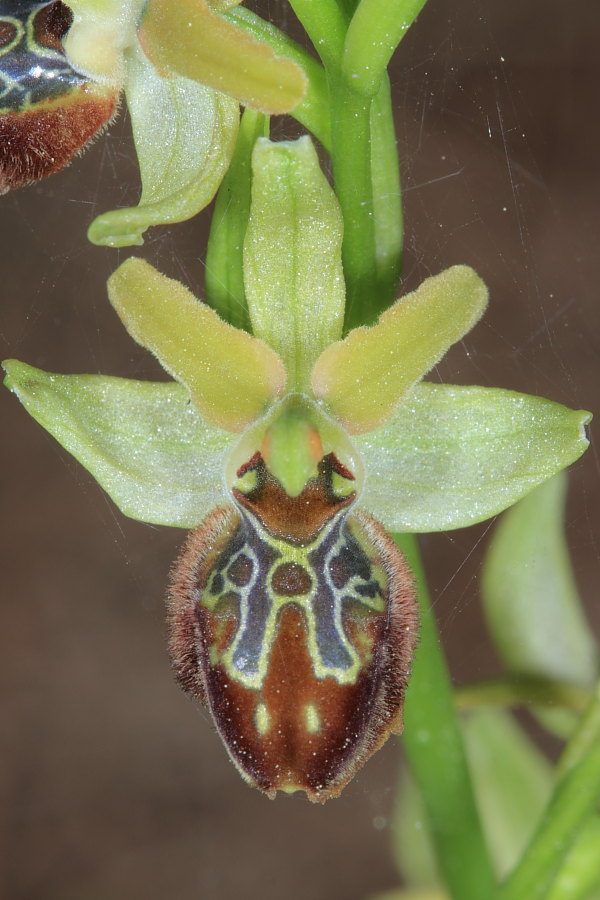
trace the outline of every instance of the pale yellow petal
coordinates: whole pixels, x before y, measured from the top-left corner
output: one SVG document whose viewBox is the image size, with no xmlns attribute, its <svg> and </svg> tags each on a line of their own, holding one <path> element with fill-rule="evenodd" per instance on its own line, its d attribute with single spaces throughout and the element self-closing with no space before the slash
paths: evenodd
<svg viewBox="0 0 600 900">
<path fill-rule="evenodd" d="M 175 73 L 202 83 L 234 97 L 242 103 L 270 114 L 280 114 L 293 109 L 302 99 L 307 89 L 307 80 L 301 68 L 290 60 L 277 57 L 270 48 L 212 11 L 206 0 L 149 0 L 139 30 L 139 37 L 146 53 L 161 74 Z"/>
<path fill-rule="evenodd" d="M 188 389 L 193 403 L 208 422 L 229 431 L 239 432 L 264 413 L 272 401 L 283 392 L 285 385 L 285 370 L 279 356 L 263 342 L 223 321 L 211 308 L 201 302 L 182 284 L 161 274 L 142 259 L 132 258 L 121 265 L 108 281 L 109 298 L 131 336 L 156 355 L 164 368 Z"/>
<path fill-rule="evenodd" d="M 317 360 L 312 373 L 312 388 L 316 398 L 325 402 L 351 434 L 371 431 L 388 419 L 408 390 L 436 364 L 450 347 L 470 330 L 482 315 L 487 303 L 487 289 L 477 274 L 467 266 L 454 266 L 436 276 L 426 279 L 417 290 L 401 298 L 383 314 L 374 327 L 360 327 L 350 332 L 345 339 L 330 345 Z"/>
</svg>

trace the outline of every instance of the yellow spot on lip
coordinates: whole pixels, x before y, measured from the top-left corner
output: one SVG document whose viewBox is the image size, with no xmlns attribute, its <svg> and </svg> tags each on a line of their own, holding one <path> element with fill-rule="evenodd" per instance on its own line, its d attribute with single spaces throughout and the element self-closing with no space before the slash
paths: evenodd
<svg viewBox="0 0 600 900">
<path fill-rule="evenodd" d="M 278 789 L 287 794 L 292 794 L 304 790 L 304 789 L 301 785 L 290 782 L 289 783 L 285 783 L 278 786 Z"/>
<path fill-rule="evenodd" d="M 315 704 L 310 703 L 304 707 L 305 725 L 307 731 L 312 734 L 320 732 L 321 724 L 319 714 Z"/>
<path fill-rule="evenodd" d="M 256 708 L 255 713 L 255 725 L 257 730 L 260 735 L 264 735 L 269 731 L 271 724 L 271 717 L 267 707 L 264 703 L 259 703 Z"/>
</svg>

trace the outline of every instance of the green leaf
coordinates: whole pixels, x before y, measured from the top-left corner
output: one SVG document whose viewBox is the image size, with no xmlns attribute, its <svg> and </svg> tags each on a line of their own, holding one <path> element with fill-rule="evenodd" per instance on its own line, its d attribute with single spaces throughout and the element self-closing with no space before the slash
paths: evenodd
<svg viewBox="0 0 600 900">
<path fill-rule="evenodd" d="M 588 446 L 584 426 L 591 418 L 589 413 L 570 409 L 548 400 L 504 390 L 423 383 L 417 385 L 389 422 L 372 433 L 355 437 L 354 441 L 364 458 L 367 485 L 360 499 L 362 505 L 392 531 L 427 532 L 463 527 L 493 516 L 515 502 L 548 478 L 577 459 Z"/>
<path fill-rule="evenodd" d="M 421 890 L 406 890 L 398 888 L 368 896 L 367 900 L 450 900 L 449 894 L 441 889 Z"/>
<path fill-rule="evenodd" d="M 505 515 L 497 527 L 487 553 L 482 576 L 482 598 L 489 629 L 499 654 L 510 674 L 544 678 L 584 685 L 592 685 L 597 675 L 597 649 L 584 616 L 574 578 L 564 531 L 564 519 L 567 477 L 562 473 L 536 489 Z"/>
<path fill-rule="evenodd" d="M 196 299 L 192 293 L 178 281 L 166 277 L 140 258 L 129 258 L 108 279 L 109 298 L 131 336 L 140 344 L 154 353 L 167 371 L 188 389 L 192 401 L 206 420 L 220 428 L 237 433 L 265 413 L 272 401 L 283 393 L 286 377 L 282 361 L 273 350 L 262 341 L 226 323 L 210 308 Z"/>
<path fill-rule="evenodd" d="M 182 221 L 193 217 L 212 200 L 229 165 L 235 146 L 239 115 L 236 101 L 193 81 L 180 77 L 161 78 L 138 46 L 134 46 L 128 55 L 126 97 L 131 118 L 142 183 L 142 192 L 139 206 L 107 212 L 97 217 L 88 230 L 88 237 L 95 244 L 114 247 L 141 245 L 143 232 L 151 226 Z"/>
<path fill-rule="evenodd" d="M 502 710 L 489 708 L 475 711 L 465 717 L 463 728 L 469 760 L 475 783 L 478 805 L 497 874 L 502 877 L 508 873 L 517 861 L 528 842 L 551 794 L 553 782 L 552 768 L 549 762 L 524 733 L 510 714 Z"/>
<path fill-rule="evenodd" d="M 547 900 L 549 891 L 567 862 L 582 834 L 582 830 L 594 815 L 600 793 L 600 683 L 597 682 L 586 709 L 560 758 L 556 769 L 557 777 L 552 795 L 524 854 L 497 892 L 497 900 Z M 587 867 L 579 874 L 586 879 L 590 876 Z M 570 869 L 576 885 L 579 873 Z"/>
<path fill-rule="evenodd" d="M 92 375 L 54 375 L 13 359 L 3 364 L 7 373 L 6 384 L 19 398 L 29 413 L 95 477 L 125 515 L 147 522 L 192 529 L 214 507 L 227 501 L 223 478 L 225 456 L 235 439 L 232 435 L 208 425 L 189 402 L 189 395 L 181 385 L 174 383 L 155 383 Z"/>
<path fill-rule="evenodd" d="M 412 535 L 391 535 L 404 554 L 415 579 L 420 610 L 420 632 L 404 709 L 405 727 L 402 740 L 407 759 L 424 801 L 430 835 L 434 844 L 438 866 L 450 893 L 457 900 L 481 900 L 492 896 L 494 875 L 482 828 L 455 703 L 448 669 L 441 646 L 439 633 L 430 601 L 416 538 Z"/>
<path fill-rule="evenodd" d="M 249 34 L 213 12 L 206 0 L 148 0 L 139 30 L 142 46 L 154 65 L 165 74 L 177 74 L 197 81 L 237 99 L 241 103 L 269 114 L 286 113 L 301 101 L 306 91 L 307 81 L 301 68 L 289 59 L 276 56 L 268 45 L 257 41 Z"/>
<path fill-rule="evenodd" d="M 392 850 L 396 865 L 404 883 L 413 888 L 433 891 L 441 882 L 429 831 L 429 824 L 421 794 L 407 765 L 403 764 L 396 792 L 391 824 Z"/>
<path fill-rule="evenodd" d="M 270 121 L 263 114 L 247 108 L 242 117 L 236 146 L 231 165 L 220 187 L 211 221 L 211 227 L 206 256 L 205 281 L 207 301 L 226 321 L 235 326 L 250 331 L 250 323 L 244 288 L 243 261 L 243 247 L 250 211 L 251 183 L 251 160 L 252 150 L 257 139 L 268 135 Z"/>
<path fill-rule="evenodd" d="M 600 817 L 594 815 L 583 826 L 576 840 L 565 858 L 563 865 L 547 895 L 546 900 L 599 900 L 600 896 Z"/>
<path fill-rule="evenodd" d="M 262 138 L 257 141 L 254 151 L 251 213 L 244 248 L 244 277 L 253 331 L 279 353 L 285 363 L 289 379 L 289 390 L 308 391 L 310 371 L 317 357 L 326 346 L 340 337 L 343 321 L 345 293 L 341 259 L 342 221 L 337 200 L 322 171 L 313 144 L 307 136 L 297 141 L 274 143 Z"/>
<path fill-rule="evenodd" d="M 501 710 L 489 708 L 476 711 L 463 718 L 462 727 L 470 769 L 486 838 L 497 875 L 504 876 L 516 862 L 531 836 L 551 793 L 553 780 L 551 765 L 518 726 L 511 715 Z M 394 852 L 399 870 L 407 884 L 416 888 L 433 888 L 439 880 L 427 827 L 423 803 L 414 783 L 404 768 L 396 801 L 393 824 Z"/>
<path fill-rule="evenodd" d="M 390 418 L 401 399 L 441 358 L 450 347 L 470 330 L 482 315 L 487 303 L 487 289 L 477 274 L 467 266 L 454 266 L 424 281 L 417 290 L 403 297 L 381 315 L 375 326 L 355 328 L 344 340 L 327 347 L 317 361 L 312 374 L 312 386 L 315 396 L 329 406 L 333 414 L 340 419 L 350 433 L 369 432 Z"/>
</svg>

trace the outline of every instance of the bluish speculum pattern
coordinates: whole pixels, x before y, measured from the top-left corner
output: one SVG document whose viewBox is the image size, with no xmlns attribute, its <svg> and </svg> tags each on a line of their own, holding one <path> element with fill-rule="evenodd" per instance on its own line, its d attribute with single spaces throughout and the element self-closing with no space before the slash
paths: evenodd
<svg viewBox="0 0 600 900">
<path fill-rule="evenodd" d="M 258 451 L 238 471 L 238 485 L 232 488 L 232 506 L 215 510 L 191 535 L 175 570 L 170 602 L 171 653 L 178 678 L 185 690 L 207 706 L 235 764 L 248 781 L 268 793 L 305 791 L 311 800 L 322 801 L 337 795 L 365 760 L 392 732 L 401 730 L 401 710 L 417 628 L 412 579 L 401 554 L 380 525 L 362 511 L 354 512 L 353 476 L 330 451 L 319 460 L 315 474 L 297 497 L 289 497 Z"/>
<path fill-rule="evenodd" d="M 65 166 L 111 118 L 115 110 L 118 92 L 113 88 L 96 85 L 71 66 L 62 49 L 62 40 L 69 28 L 72 18 L 69 8 L 61 2 L 20 2 L 0 0 L 0 193 L 20 187 L 56 172 Z"/>
<path fill-rule="evenodd" d="M 12 111 L 24 110 L 49 99 L 59 97 L 84 84 L 86 79 L 72 68 L 61 49 L 60 40 L 68 29 L 71 17 L 66 7 L 61 3 L 19 2 L 4 0 L 0 5 L 0 114 Z"/>
</svg>

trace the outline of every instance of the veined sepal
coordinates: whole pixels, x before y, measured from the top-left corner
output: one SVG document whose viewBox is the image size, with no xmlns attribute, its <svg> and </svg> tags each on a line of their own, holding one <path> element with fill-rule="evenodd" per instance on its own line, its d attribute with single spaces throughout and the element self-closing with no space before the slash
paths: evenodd
<svg viewBox="0 0 600 900">
<path fill-rule="evenodd" d="M 134 43 L 126 52 L 125 96 L 131 121 L 142 189 L 138 206 L 121 208 L 103 213 L 92 222 L 88 230 L 88 237 L 94 244 L 119 247 L 143 244 L 143 234 L 151 226 L 178 222 L 191 218 L 212 200 L 229 166 L 235 145 L 239 119 L 239 104 L 232 98 L 217 92 L 196 81 L 174 75 L 167 78 L 160 76 L 138 45 Z"/>
<path fill-rule="evenodd" d="M 19 399 L 29 414 L 87 469 L 126 516 L 146 522 L 188 529 L 194 528 L 214 506 L 227 502 L 228 496 L 223 477 L 224 460 L 235 441 L 234 435 L 208 424 L 189 401 L 189 394 L 183 386 L 175 382 L 159 383 L 96 375 L 67 375 L 48 373 L 14 359 L 2 363 L 6 373 L 5 384 Z"/>
</svg>

